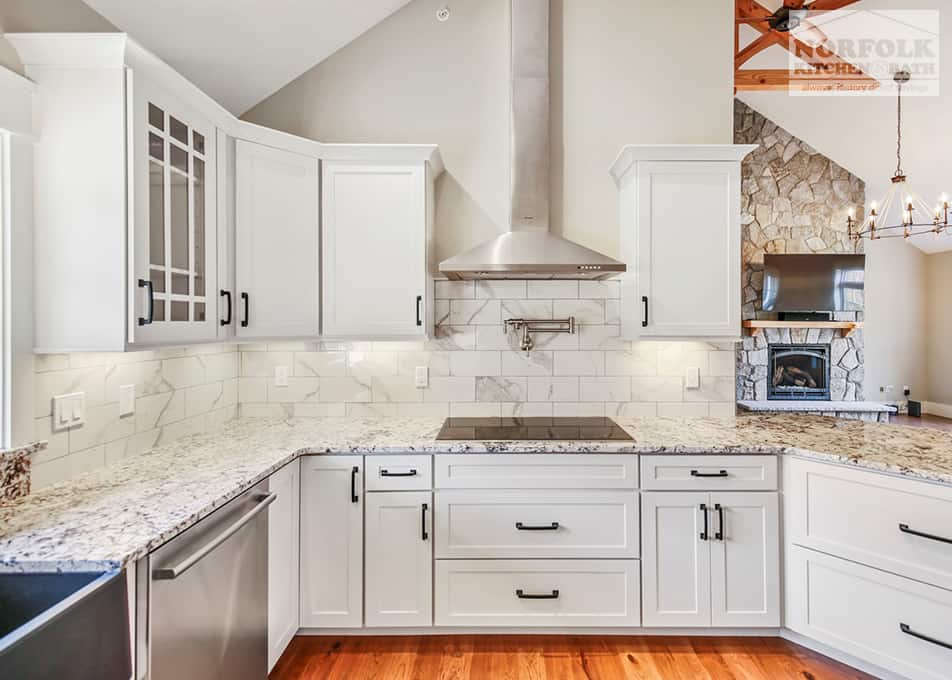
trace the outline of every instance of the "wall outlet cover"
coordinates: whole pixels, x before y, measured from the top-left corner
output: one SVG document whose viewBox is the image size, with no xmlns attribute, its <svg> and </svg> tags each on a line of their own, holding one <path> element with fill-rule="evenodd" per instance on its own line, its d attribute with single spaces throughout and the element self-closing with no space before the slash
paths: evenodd
<svg viewBox="0 0 952 680">
<path fill-rule="evenodd" d="M 428 366 L 417 366 L 415 369 L 415 386 L 418 388 L 428 388 Z"/>
<path fill-rule="evenodd" d="M 289 366 L 275 366 L 275 385 L 278 387 L 287 387 L 289 384 Z"/>
<path fill-rule="evenodd" d="M 686 389 L 691 389 L 695 390 L 700 388 L 700 369 L 697 367 L 687 367 L 685 373 L 685 385 Z"/>
<path fill-rule="evenodd" d="M 119 386 L 119 416 L 121 417 L 130 415 L 135 412 L 135 384 L 129 384 Z"/>
</svg>

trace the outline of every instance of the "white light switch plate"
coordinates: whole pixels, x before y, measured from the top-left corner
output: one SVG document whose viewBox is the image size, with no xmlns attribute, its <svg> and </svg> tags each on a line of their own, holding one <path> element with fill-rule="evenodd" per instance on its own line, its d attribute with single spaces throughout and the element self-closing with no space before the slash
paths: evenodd
<svg viewBox="0 0 952 680">
<path fill-rule="evenodd" d="M 686 389 L 691 389 L 695 390 L 700 388 L 700 372 L 698 367 L 687 367 L 685 374 L 685 385 Z"/>
<path fill-rule="evenodd" d="M 119 388 L 119 416 L 121 417 L 133 414 L 135 411 L 135 384 L 130 384 L 128 385 L 121 385 Z"/>
<path fill-rule="evenodd" d="M 417 366 L 415 369 L 415 386 L 418 388 L 428 388 L 428 366 Z"/>
<path fill-rule="evenodd" d="M 280 387 L 287 387 L 289 384 L 289 366 L 275 366 L 275 386 Z"/>
<path fill-rule="evenodd" d="M 85 420 L 85 393 L 80 392 L 65 395 L 61 395 L 53 397 L 53 414 L 52 431 L 59 431 L 84 424 Z"/>
</svg>

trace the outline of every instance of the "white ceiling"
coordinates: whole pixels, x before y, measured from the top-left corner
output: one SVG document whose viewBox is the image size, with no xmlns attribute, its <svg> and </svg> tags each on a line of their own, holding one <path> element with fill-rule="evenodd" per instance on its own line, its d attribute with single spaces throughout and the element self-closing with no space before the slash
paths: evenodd
<svg viewBox="0 0 952 680">
<path fill-rule="evenodd" d="M 84 0 L 87 4 L 142 45 L 173 66 L 221 104 L 238 116 L 405 5 L 410 0 L 161 0 Z"/>
</svg>

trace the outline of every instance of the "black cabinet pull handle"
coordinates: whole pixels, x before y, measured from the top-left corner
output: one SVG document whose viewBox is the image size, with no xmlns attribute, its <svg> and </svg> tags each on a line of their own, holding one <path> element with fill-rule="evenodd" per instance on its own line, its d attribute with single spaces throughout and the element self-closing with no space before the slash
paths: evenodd
<svg viewBox="0 0 952 680">
<path fill-rule="evenodd" d="M 147 288 L 148 298 L 147 317 L 138 317 L 138 323 L 139 326 L 149 325 L 153 323 L 154 317 L 154 287 L 151 280 L 139 279 L 138 284 L 139 289 L 143 287 Z"/>
<path fill-rule="evenodd" d="M 422 316 L 421 314 L 422 296 L 416 296 L 416 326 L 422 326 Z"/>
<path fill-rule="evenodd" d="M 232 324 L 232 295 L 230 291 L 224 290 L 220 290 L 220 297 L 226 298 L 226 308 L 227 314 L 226 318 L 220 321 L 220 326 L 226 326 Z"/>
<path fill-rule="evenodd" d="M 428 503 L 423 503 L 421 507 L 421 537 L 423 541 L 427 541 L 428 537 L 426 521 L 426 516 L 428 508 Z"/>
<path fill-rule="evenodd" d="M 357 503 L 359 500 L 356 489 L 356 479 L 359 472 L 359 467 L 353 465 L 351 475 L 351 499 L 352 503 Z"/>
<path fill-rule="evenodd" d="M 560 590 L 556 589 L 552 590 L 550 594 L 540 594 L 526 593 L 521 589 L 517 589 L 515 592 L 517 597 L 520 599 L 543 600 L 554 599 L 558 599 Z"/>
<path fill-rule="evenodd" d="M 721 470 L 715 473 L 703 473 L 697 470 L 692 469 L 689 474 L 693 477 L 704 478 L 723 478 L 729 476 L 727 470 Z"/>
<path fill-rule="evenodd" d="M 242 320 L 240 324 L 242 328 L 243 327 L 248 327 L 249 323 L 249 294 L 246 292 L 242 292 L 240 295 L 243 301 L 243 307 L 244 315 Z"/>
<path fill-rule="evenodd" d="M 560 526 L 559 522 L 553 522 L 548 525 L 525 525 L 521 522 L 516 522 L 515 526 L 517 530 L 526 531 L 541 531 L 558 530 Z"/>
<path fill-rule="evenodd" d="M 952 539 L 943 537 L 937 535 L 926 533 L 911 529 L 907 524 L 900 523 L 899 528 L 901 532 L 916 536 L 930 540 L 951 544 L 952 544 Z"/>
<path fill-rule="evenodd" d="M 380 477 L 412 477 L 417 475 L 417 469 L 411 469 L 407 472 L 390 472 L 386 469 L 380 469 Z"/>
<path fill-rule="evenodd" d="M 724 509 L 722 505 L 716 502 L 715 509 L 718 514 L 718 526 L 714 536 L 715 540 L 724 541 Z"/>
<path fill-rule="evenodd" d="M 700 535 L 700 539 L 705 541 L 709 540 L 708 531 L 709 531 L 708 522 L 708 509 L 706 503 L 701 503 L 699 508 L 702 513 L 703 517 L 703 529 Z"/>
<path fill-rule="evenodd" d="M 642 296 L 643 308 L 644 315 L 642 322 L 642 327 L 647 327 L 649 324 L 649 300 L 648 296 Z"/>
<path fill-rule="evenodd" d="M 948 643 L 926 635 L 917 632 L 911 629 L 909 625 L 904 623 L 899 624 L 901 632 L 908 635 L 916 638 L 947 649 L 952 650 L 952 643 Z"/>
</svg>

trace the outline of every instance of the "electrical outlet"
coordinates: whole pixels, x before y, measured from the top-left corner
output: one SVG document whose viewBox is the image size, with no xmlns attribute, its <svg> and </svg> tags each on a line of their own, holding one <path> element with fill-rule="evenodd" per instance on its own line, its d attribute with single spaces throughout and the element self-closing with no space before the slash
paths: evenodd
<svg viewBox="0 0 952 680">
<path fill-rule="evenodd" d="M 685 373 L 685 385 L 686 389 L 696 390 L 700 388 L 700 369 L 697 367 L 687 367 Z"/>
<path fill-rule="evenodd" d="M 280 387 L 287 387 L 289 384 L 289 367 L 282 365 L 275 367 L 275 386 Z"/>
<path fill-rule="evenodd" d="M 135 412 L 135 384 L 130 384 L 128 385 L 121 385 L 119 388 L 119 416 L 121 417 L 130 415 Z"/>
<path fill-rule="evenodd" d="M 52 431 L 59 431 L 84 424 L 85 420 L 85 392 L 80 392 L 53 397 L 53 403 L 52 408 L 53 414 Z"/>
<path fill-rule="evenodd" d="M 417 366 L 415 369 L 415 386 L 418 388 L 428 388 L 428 366 Z"/>
</svg>

